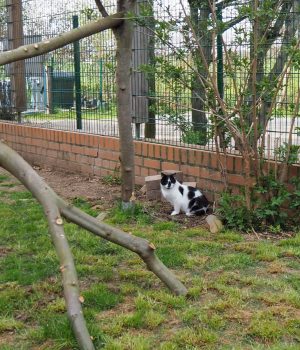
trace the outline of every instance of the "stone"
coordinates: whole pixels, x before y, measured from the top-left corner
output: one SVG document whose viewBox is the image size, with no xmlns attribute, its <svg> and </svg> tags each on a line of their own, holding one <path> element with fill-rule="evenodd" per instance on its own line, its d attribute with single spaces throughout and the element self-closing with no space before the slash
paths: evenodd
<svg viewBox="0 0 300 350">
<path fill-rule="evenodd" d="M 95 218 L 99 221 L 102 221 L 106 218 L 107 214 L 106 212 L 102 212 Z"/>
<path fill-rule="evenodd" d="M 212 233 L 216 233 L 220 232 L 223 228 L 223 225 L 220 219 L 216 216 L 212 214 L 206 217 L 206 221 L 209 226 L 210 232 Z"/>
<path fill-rule="evenodd" d="M 152 190 L 156 190 L 160 189 L 160 187 L 161 175 L 151 175 L 153 176 L 149 176 L 145 177 L 145 182 L 147 193 Z"/>
<path fill-rule="evenodd" d="M 158 190 L 153 190 L 147 191 L 146 195 L 146 199 L 149 200 L 160 200 L 161 198 L 161 193 L 160 189 Z"/>
</svg>

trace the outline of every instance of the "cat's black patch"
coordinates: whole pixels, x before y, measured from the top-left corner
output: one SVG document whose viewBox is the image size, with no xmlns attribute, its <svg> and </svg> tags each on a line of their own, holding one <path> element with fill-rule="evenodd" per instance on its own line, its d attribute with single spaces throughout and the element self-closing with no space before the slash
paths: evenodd
<svg viewBox="0 0 300 350">
<path fill-rule="evenodd" d="M 171 183 L 175 184 L 176 183 L 176 179 L 175 179 L 174 175 L 171 175 L 169 176 Z"/>
<path fill-rule="evenodd" d="M 179 190 L 182 196 L 183 196 L 184 188 L 181 186 L 179 186 Z"/>
<path fill-rule="evenodd" d="M 188 196 L 189 201 L 190 200 L 194 198 L 195 196 L 195 189 L 191 190 L 189 186 L 188 188 L 189 189 Z"/>
<path fill-rule="evenodd" d="M 196 215 L 201 215 L 206 213 L 209 203 L 207 199 L 204 195 L 201 195 L 190 200 L 189 206 L 190 212 Z"/>
<path fill-rule="evenodd" d="M 190 200 L 188 207 L 189 209 L 193 208 L 194 204 L 195 206 L 196 198 L 194 198 Z"/>
<path fill-rule="evenodd" d="M 161 183 L 164 187 L 168 182 L 168 176 L 164 175 L 162 175 L 161 182 Z"/>
</svg>

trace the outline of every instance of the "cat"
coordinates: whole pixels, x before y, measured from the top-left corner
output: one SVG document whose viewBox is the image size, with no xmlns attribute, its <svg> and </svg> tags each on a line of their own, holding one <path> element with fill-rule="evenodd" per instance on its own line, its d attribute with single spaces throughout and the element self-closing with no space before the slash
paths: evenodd
<svg viewBox="0 0 300 350">
<path fill-rule="evenodd" d="M 206 214 L 209 204 L 207 199 L 201 192 L 201 191 L 193 187 L 181 184 L 180 182 L 176 180 L 174 174 L 167 175 L 162 172 L 162 176 L 160 184 L 162 194 L 165 199 L 173 205 L 174 209 L 170 215 L 177 215 L 181 211 L 185 212 L 187 216 L 198 215 Z"/>
</svg>

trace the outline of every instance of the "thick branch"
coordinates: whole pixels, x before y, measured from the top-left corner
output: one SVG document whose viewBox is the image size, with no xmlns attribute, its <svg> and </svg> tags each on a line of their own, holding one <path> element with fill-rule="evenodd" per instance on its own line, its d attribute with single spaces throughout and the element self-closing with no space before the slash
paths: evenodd
<svg viewBox="0 0 300 350">
<path fill-rule="evenodd" d="M 182 295 L 186 294 L 187 290 L 184 286 L 172 273 L 166 266 L 161 263 L 154 253 L 155 247 L 146 240 L 126 233 L 99 221 L 76 208 L 69 205 L 58 196 L 39 176 L 24 159 L 2 142 L 0 142 L 0 165 L 6 169 L 19 179 L 32 193 L 43 206 L 44 208 L 48 208 L 48 202 L 54 203 L 59 208 L 59 212 L 66 218 L 84 228 L 97 235 L 132 251 L 138 254 L 145 262 L 149 269 L 157 275 L 175 294 Z"/>
<path fill-rule="evenodd" d="M 123 23 L 124 12 L 119 12 L 115 14 L 98 20 L 90 22 L 78 28 L 72 30 L 68 32 L 63 33 L 58 36 L 51 39 L 33 44 L 21 46 L 16 49 L 4 52 L 0 54 L 0 65 L 6 64 L 20 60 L 42 55 L 62 47 L 76 41 L 107 29 L 112 29 L 117 27 Z"/>
<path fill-rule="evenodd" d="M 147 266 L 162 282 L 166 284 L 171 291 L 178 295 L 184 295 L 188 292 L 185 287 L 175 276 L 156 256 L 154 252 L 155 248 L 153 244 L 144 239 L 126 233 L 118 229 L 101 222 L 78 209 L 72 206 L 67 205 L 64 201 L 60 201 L 59 207 L 60 206 L 62 215 L 67 219 L 95 234 L 101 237 L 119 245 L 136 253 L 143 259 Z"/>
<path fill-rule="evenodd" d="M 64 293 L 69 320 L 71 324 L 76 338 L 81 350 L 95 350 L 85 323 L 79 298 L 80 296 L 79 292 L 77 275 L 73 259 L 63 228 L 63 224 L 57 204 L 56 195 L 50 187 L 45 184 L 45 183 L 25 160 L 5 144 L 0 141 L 0 165 L 11 173 L 21 181 L 31 192 L 42 205 L 49 224 L 49 228 L 54 245 L 60 261 L 60 270 L 62 274 L 63 281 Z"/>
</svg>

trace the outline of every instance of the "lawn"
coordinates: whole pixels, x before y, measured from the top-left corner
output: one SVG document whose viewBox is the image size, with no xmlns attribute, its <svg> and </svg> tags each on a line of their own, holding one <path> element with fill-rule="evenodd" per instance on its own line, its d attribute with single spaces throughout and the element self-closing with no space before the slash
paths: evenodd
<svg viewBox="0 0 300 350">
<path fill-rule="evenodd" d="M 147 270 L 138 256 L 122 248 L 98 238 L 70 223 L 65 224 L 66 232 L 74 255 L 84 301 L 83 306 L 89 329 L 97 349 L 115 350 L 128 349 L 136 350 L 249 349 L 295 350 L 300 348 L 300 232 L 293 237 L 284 239 L 260 239 L 230 231 L 212 234 L 203 228 L 187 228 L 175 222 L 154 220 L 149 209 L 146 214 L 139 205 L 134 213 L 124 214 L 115 206 L 107 217 L 106 222 L 116 225 L 125 231 L 149 239 L 157 248 L 157 254 L 165 264 L 173 270 L 189 289 L 189 297 L 173 296 L 152 273 Z M 32 196 L 13 179 L 5 175 L 0 176 L 0 350 L 78 350 L 67 320 L 57 257 L 53 248 L 41 208 Z M 83 200 L 77 200 L 75 204 L 96 217 L 99 213 Z"/>
</svg>

